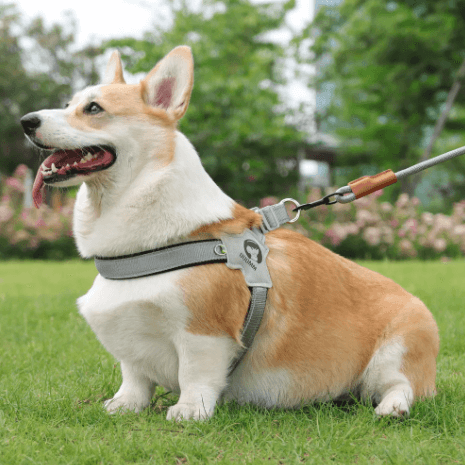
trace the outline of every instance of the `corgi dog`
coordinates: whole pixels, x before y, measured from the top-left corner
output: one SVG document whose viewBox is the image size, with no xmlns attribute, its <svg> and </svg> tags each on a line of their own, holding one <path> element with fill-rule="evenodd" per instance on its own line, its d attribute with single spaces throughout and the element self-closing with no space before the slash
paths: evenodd
<svg viewBox="0 0 465 465">
<path fill-rule="evenodd" d="M 229 377 L 228 368 L 242 348 L 241 334 L 251 295 L 242 273 L 217 262 L 134 279 L 110 280 L 98 274 L 90 290 L 77 300 L 79 310 L 105 348 L 120 362 L 123 381 L 115 396 L 104 403 L 107 412 L 128 411 L 139 412 L 149 406 L 156 384 L 179 393 L 179 401 L 168 409 L 167 419 L 203 420 L 212 416 L 219 400 L 234 400 L 241 404 L 250 402 L 267 408 L 294 408 L 313 401 L 335 400 L 350 395 L 373 402 L 377 415 L 406 416 L 416 399 L 435 395 L 436 360 L 439 348 L 438 328 L 427 306 L 393 281 L 348 260 L 293 231 L 281 228 L 264 235 L 269 252 L 266 261 L 272 281 L 261 325 L 248 352 Z M 84 258 L 128 255 L 180 243 L 240 234 L 246 230 L 260 227 L 263 216 L 238 204 L 218 187 L 204 169 L 194 148 L 176 126 L 187 110 L 193 85 L 193 60 L 190 47 L 180 45 L 163 58 L 139 84 L 125 84 L 119 52 L 112 53 L 101 85 L 91 86 L 76 94 L 64 109 L 43 110 L 27 114 L 20 120 L 31 143 L 50 152 L 40 167 L 33 186 L 34 204 L 40 207 L 44 185 L 63 187 L 81 184 L 74 207 L 73 230 L 79 253 Z"/>
</svg>

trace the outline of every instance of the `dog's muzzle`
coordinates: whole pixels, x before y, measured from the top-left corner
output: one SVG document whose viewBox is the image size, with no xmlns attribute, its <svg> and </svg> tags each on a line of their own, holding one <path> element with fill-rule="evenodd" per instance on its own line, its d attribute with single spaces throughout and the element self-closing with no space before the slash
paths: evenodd
<svg viewBox="0 0 465 465">
<path fill-rule="evenodd" d="M 37 116 L 37 114 L 33 112 L 34 113 L 29 113 L 22 117 L 20 121 L 23 127 L 24 132 L 28 136 L 34 136 L 36 131 L 40 126 L 42 121 L 41 122 L 41 118 Z"/>
</svg>

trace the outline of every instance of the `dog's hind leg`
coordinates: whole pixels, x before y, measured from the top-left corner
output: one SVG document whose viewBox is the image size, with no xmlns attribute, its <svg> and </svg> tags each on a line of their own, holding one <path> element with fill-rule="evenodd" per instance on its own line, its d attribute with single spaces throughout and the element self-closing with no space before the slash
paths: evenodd
<svg viewBox="0 0 465 465">
<path fill-rule="evenodd" d="M 121 367 L 123 379 L 122 385 L 112 399 L 105 401 L 105 408 L 110 413 L 114 413 L 120 410 L 122 411 L 129 410 L 137 413 L 149 406 L 156 384 L 144 375 L 136 370 L 130 365 L 121 361 Z"/>
<path fill-rule="evenodd" d="M 379 415 L 386 415 L 401 416 L 405 414 L 409 414 L 410 408 L 413 403 L 414 396 L 412 387 L 407 377 L 401 372 L 402 360 L 406 350 L 401 341 L 392 340 L 378 349 L 372 358 L 364 372 L 361 385 L 361 399 L 371 398 L 377 405 L 375 412 Z"/>
<path fill-rule="evenodd" d="M 385 342 L 374 354 L 363 374 L 361 385 L 361 398 L 370 398 L 378 404 L 375 411 L 378 415 L 386 415 L 399 416 L 408 415 L 415 399 L 421 397 L 428 397 L 435 394 L 436 359 L 439 348 L 439 341 L 436 323 L 422 302 L 414 297 L 410 303 L 394 318 L 386 332 Z"/>
</svg>

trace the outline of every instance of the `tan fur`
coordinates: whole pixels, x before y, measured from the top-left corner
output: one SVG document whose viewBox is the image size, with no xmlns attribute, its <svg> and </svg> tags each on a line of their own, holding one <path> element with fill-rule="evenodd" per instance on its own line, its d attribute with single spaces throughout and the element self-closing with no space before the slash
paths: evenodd
<svg viewBox="0 0 465 465">
<path fill-rule="evenodd" d="M 439 349 L 439 341 L 437 325 L 426 307 L 418 298 L 411 296 L 411 298 L 403 303 L 397 302 L 401 309 L 393 320 L 390 325 L 391 334 L 400 336 L 409 350 L 404 356 L 401 372 L 405 374 L 411 383 L 415 397 L 429 397 L 436 394 L 435 382 L 436 374 L 436 363 L 432 363 L 438 355 Z"/>
<path fill-rule="evenodd" d="M 227 268 L 224 264 L 211 264 L 190 269 L 187 277 L 180 282 L 185 298 L 185 302 L 192 315 L 192 319 L 186 330 L 194 334 L 211 335 L 215 336 L 227 334 L 240 343 L 240 335 L 250 298 L 250 293 L 241 272 Z M 204 286 L 205 282 L 215 283 L 211 286 Z"/>
<path fill-rule="evenodd" d="M 143 99 L 143 88 L 142 84 L 128 85 L 130 84 L 112 84 L 102 87 L 96 97 L 81 103 L 76 107 L 72 114 L 67 117 L 67 120 L 70 125 L 81 130 L 101 130 L 112 116 L 120 116 L 141 118 L 145 117 L 154 119 L 156 124 L 164 127 L 175 128 L 176 120 L 174 120 L 167 115 L 166 111 L 146 105 Z M 84 107 L 93 100 L 105 109 L 105 112 L 94 115 L 88 115 L 84 113 Z M 69 104 L 72 105 L 80 100 L 77 95 Z"/>
<path fill-rule="evenodd" d="M 235 204 L 233 211 L 233 218 L 216 223 L 203 226 L 192 232 L 190 236 L 197 239 L 220 238 L 222 234 L 241 234 L 246 229 L 258 228 L 262 223 L 262 216 L 251 210 L 245 208 L 238 204 Z"/>
<path fill-rule="evenodd" d="M 188 278 L 184 279 L 181 284 L 186 299 L 186 303 L 192 313 L 192 321 L 187 329 L 194 334 L 219 335 L 226 333 L 235 339 L 240 343 L 240 335 L 250 298 L 250 293 L 241 272 L 237 273 L 222 264 L 213 264 L 200 267 L 190 268 Z M 233 211 L 234 218 L 216 223 L 203 226 L 191 233 L 191 239 L 203 239 L 218 238 L 223 234 L 240 234 L 246 229 L 260 227 L 262 220 L 260 215 L 235 203 Z M 201 286 L 205 280 L 215 282 L 215 286 L 207 287 Z"/>
<path fill-rule="evenodd" d="M 400 336 L 407 349 L 402 371 L 411 382 L 416 396 L 434 394 L 435 364 L 439 344 L 436 325 L 430 313 L 422 303 L 391 280 L 341 257 L 299 234 L 283 229 L 266 234 L 266 243 L 270 250 L 267 261 L 273 284 L 269 292 L 264 318 L 251 351 L 247 356 L 253 370 L 260 372 L 270 369 L 285 368 L 292 376 L 295 384 L 293 396 L 301 398 L 335 397 L 341 394 L 344 386 L 355 386 L 374 353 L 381 345 Z M 243 323 L 250 294 L 240 271 L 231 270 L 220 263 L 192 269 L 179 283 L 186 295 L 186 303 L 192 312 L 192 322 L 187 330 L 197 334 L 219 335 L 225 332 L 236 339 Z M 214 235 L 219 233 L 222 223 L 205 227 Z M 240 218 L 232 229 L 239 230 L 244 224 Z M 231 229 L 234 222 L 230 221 L 227 226 Z"/>
</svg>

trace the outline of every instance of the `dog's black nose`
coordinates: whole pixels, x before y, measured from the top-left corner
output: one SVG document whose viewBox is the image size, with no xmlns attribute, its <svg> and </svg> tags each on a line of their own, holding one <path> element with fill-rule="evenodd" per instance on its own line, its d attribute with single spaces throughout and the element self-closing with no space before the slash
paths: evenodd
<svg viewBox="0 0 465 465">
<path fill-rule="evenodd" d="M 40 127 L 41 123 L 41 119 L 34 113 L 30 113 L 22 117 L 20 121 L 23 127 L 25 134 L 29 136 L 33 135 L 38 127 Z"/>
</svg>

